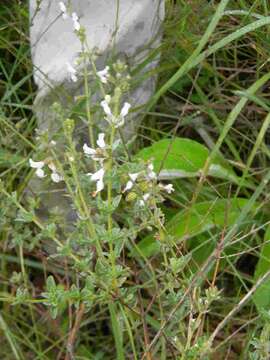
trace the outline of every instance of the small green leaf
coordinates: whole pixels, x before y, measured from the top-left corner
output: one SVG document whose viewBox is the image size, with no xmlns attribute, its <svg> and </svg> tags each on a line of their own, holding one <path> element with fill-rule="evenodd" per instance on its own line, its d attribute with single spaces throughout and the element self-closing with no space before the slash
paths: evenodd
<svg viewBox="0 0 270 360">
<path fill-rule="evenodd" d="M 52 291 L 56 289 L 56 284 L 53 276 L 49 276 L 47 279 L 46 283 L 47 291 Z"/>
<path fill-rule="evenodd" d="M 254 279 L 255 282 L 260 278 L 268 271 L 270 270 L 270 226 L 268 226 L 267 230 L 264 237 L 264 244 L 261 250 L 260 257 L 255 270 Z M 253 297 L 253 300 L 256 306 L 259 311 L 263 309 L 268 310 L 270 307 L 270 278 L 256 290 Z"/>
</svg>

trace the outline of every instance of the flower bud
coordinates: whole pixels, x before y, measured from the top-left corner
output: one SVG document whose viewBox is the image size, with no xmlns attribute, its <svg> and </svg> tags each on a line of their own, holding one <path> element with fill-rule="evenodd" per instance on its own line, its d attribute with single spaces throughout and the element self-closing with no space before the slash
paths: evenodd
<svg viewBox="0 0 270 360">
<path fill-rule="evenodd" d="M 137 196 L 138 195 L 134 192 L 130 192 L 126 197 L 126 201 L 128 202 L 132 202 L 136 200 Z"/>
<path fill-rule="evenodd" d="M 75 125 L 74 120 L 72 119 L 66 119 L 63 126 L 66 137 L 70 137 L 73 133 Z"/>
<path fill-rule="evenodd" d="M 139 186 L 140 190 L 144 193 L 146 193 L 149 189 L 149 183 L 147 181 L 144 181 L 140 182 L 138 186 Z"/>
</svg>

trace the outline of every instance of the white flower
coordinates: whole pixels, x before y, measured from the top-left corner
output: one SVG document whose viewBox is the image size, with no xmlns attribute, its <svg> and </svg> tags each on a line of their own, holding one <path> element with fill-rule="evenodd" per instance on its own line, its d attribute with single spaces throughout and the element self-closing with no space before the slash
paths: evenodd
<svg viewBox="0 0 270 360">
<path fill-rule="evenodd" d="M 44 167 L 45 163 L 42 161 L 33 161 L 30 157 L 29 162 L 31 168 L 40 169 Z"/>
<path fill-rule="evenodd" d="M 65 5 L 61 0 L 59 3 L 60 10 L 64 13 L 68 10 L 67 9 Z"/>
<path fill-rule="evenodd" d="M 29 161 L 30 167 L 36 169 L 35 174 L 40 178 L 44 178 L 46 176 L 44 171 L 43 168 L 45 164 L 43 161 L 37 161 L 39 162 L 33 161 L 30 157 Z"/>
<path fill-rule="evenodd" d="M 143 200 L 140 200 L 139 203 L 140 206 L 144 206 L 146 202 L 150 197 L 150 195 L 151 194 L 147 193 L 143 195 Z"/>
<path fill-rule="evenodd" d="M 103 179 L 105 174 L 105 171 L 102 167 L 101 169 L 96 172 L 97 173 L 91 174 L 93 173 L 89 173 L 86 175 L 90 176 L 92 181 L 96 181 L 96 193 L 95 191 L 93 195 L 96 196 L 96 194 L 104 189 L 104 183 Z"/>
<path fill-rule="evenodd" d="M 99 161 L 102 163 L 104 160 L 105 159 L 103 151 L 106 147 L 106 144 L 104 138 L 105 138 L 105 134 L 104 133 L 100 133 L 98 136 L 97 144 L 99 148 L 95 149 L 94 149 L 90 147 L 86 144 L 83 145 L 83 150 L 85 154 L 90 156 L 95 161 Z"/>
<path fill-rule="evenodd" d="M 154 173 L 154 168 L 153 164 L 149 164 L 147 170 L 147 179 L 149 180 L 153 180 L 157 178 L 157 176 L 155 172 Z"/>
<path fill-rule="evenodd" d="M 104 133 L 100 133 L 98 136 L 97 145 L 100 147 L 98 148 L 104 149 L 106 146 L 106 144 L 104 140 L 105 136 L 105 135 Z"/>
<path fill-rule="evenodd" d="M 77 74 L 77 70 L 68 62 L 66 63 L 68 74 L 69 72 L 70 78 L 73 82 L 77 82 L 78 80 Z"/>
<path fill-rule="evenodd" d="M 131 105 L 127 102 L 125 102 L 122 108 L 120 115 L 123 119 L 124 118 L 128 115 Z"/>
<path fill-rule="evenodd" d="M 74 30 L 79 31 L 81 27 L 79 21 L 78 15 L 74 12 L 73 11 L 71 18 L 72 16 Z"/>
<path fill-rule="evenodd" d="M 35 174 L 38 176 L 36 177 L 43 178 L 46 176 L 44 170 L 42 168 L 38 168 L 35 172 Z"/>
<path fill-rule="evenodd" d="M 94 157 L 96 154 L 96 150 L 90 147 L 85 143 L 83 146 L 83 150 L 86 155 L 89 155 L 94 158 Z"/>
<path fill-rule="evenodd" d="M 123 193 L 129 190 L 131 190 L 134 185 L 134 184 L 137 179 L 139 175 L 139 173 L 131 173 L 129 174 L 128 174 L 131 180 L 128 181 L 123 191 Z"/>
<path fill-rule="evenodd" d="M 67 9 L 65 4 L 63 3 L 65 2 L 60 1 L 59 4 L 60 9 L 62 13 L 62 18 L 65 20 L 68 18 Z"/>
<path fill-rule="evenodd" d="M 61 175 L 56 172 L 52 172 L 51 177 L 52 181 L 56 183 L 58 183 L 64 180 L 64 179 Z"/>
<path fill-rule="evenodd" d="M 167 192 L 169 194 L 170 194 L 175 191 L 174 186 L 173 188 L 173 184 L 166 184 L 168 185 L 159 184 L 159 187 L 163 190 Z"/>
<path fill-rule="evenodd" d="M 125 102 L 121 110 L 120 115 L 120 116 L 116 118 L 115 125 L 116 128 L 124 125 L 126 115 L 127 116 L 129 112 L 129 110 L 131 106 L 129 103 Z"/>
<path fill-rule="evenodd" d="M 107 66 L 102 70 L 97 72 L 97 75 L 100 79 L 102 83 L 106 84 L 108 82 L 109 74 L 109 66 Z"/>
<path fill-rule="evenodd" d="M 64 180 L 64 178 L 57 172 L 56 167 L 53 163 L 49 163 L 48 166 L 51 170 L 52 171 L 51 176 L 52 181 L 56 183 L 58 183 Z"/>
<path fill-rule="evenodd" d="M 101 103 L 101 105 L 106 115 L 105 119 L 112 125 L 114 125 L 115 128 L 117 128 L 124 125 L 124 122 L 125 118 L 128 114 L 131 106 L 129 103 L 125 102 L 122 108 L 119 116 L 115 116 L 112 112 L 110 106 L 111 97 L 108 95 L 106 95 L 104 100 Z"/>
<path fill-rule="evenodd" d="M 111 110 L 110 106 L 109 105 L 111 100 L 111 96 L 110 95 L 106 95 L 104 100 L 101 103 L 101 105 L 104 111 L 107 116 L 107 117 L 111 117 L 113 116 Z"/>
</svg>

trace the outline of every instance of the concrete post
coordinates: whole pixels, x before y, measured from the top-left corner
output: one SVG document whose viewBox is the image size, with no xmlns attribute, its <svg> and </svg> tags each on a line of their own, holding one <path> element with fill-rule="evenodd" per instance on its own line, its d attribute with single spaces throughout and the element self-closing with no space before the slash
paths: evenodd
<svg viewBox="0 0 270 360">
<path fill-rule="evenodd" d="M 97 61 L 98 70 L 103 69 L 106 63 L 106 59 L 113 53 L 118 57 L 124 57 L 131 67 L 141 62 L 148 56 L 150 51 L 159 45 L 161 24 L 164 17 L 164 0 L 65 0 L 64 5 L 78 14 L 80 24 L 85 28 L 90 47 L 98 54 Z M 38 88 L 38 92 L 36 100 L 36 109 L 40 129 L 47 129 L 53 119 L 49 106 L 58 99 L 59 93 L 54 91 L 60 87 L 70 95 L 79 95 L 82 84 L 78 83 L 74 84 L 70 81 L 66 63 L 73 63 L 81 49 L 80 41 L 74 31 L 71 18 L 63 19 L 58 0 L 30 0 L 30 34 L 32 54 L 34 69 L 34 78 Z M 132 106 L 138 106 L 148 101 L 154 89 L 155 80 L 152 76 L 131 94 L 131 100 Z M 125 129 L 128 138 L 133 136 L 138 121 L 133 117 Z M 143 71 L 156 67 L 158 57 L 149 63 Z"/>
</svg>

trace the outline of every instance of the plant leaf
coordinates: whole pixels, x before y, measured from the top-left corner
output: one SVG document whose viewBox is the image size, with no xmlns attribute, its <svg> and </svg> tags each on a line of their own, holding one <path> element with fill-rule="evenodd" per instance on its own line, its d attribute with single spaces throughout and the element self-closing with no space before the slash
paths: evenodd
<svg viewBox="0 0 270 360">
<path fill-rule="evenodd" d="M 135 157 L 145 160 L 152 160 L 154 165 L 155 171 L 160 171 L 159 178 L 162 179 L 171 179 L 191 177 L 196 177 L 200 176 L 201 172 L 210 153 L 208 149 L 203 145 L 193 140 L 186 138 L 179 138 L 172 139 L 163 139 L 146 148 L 142 149 Z M 209 171 L 209 175 L 219 178 L 228 180 L 237 184 L 240 184 L 240 179 L 234 172 L 228 163 L 223 158 L 216 158 L 210 166 Z M 246 181 L 245 186 L 250 186 Z"/>
</svg>

